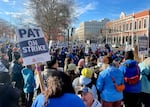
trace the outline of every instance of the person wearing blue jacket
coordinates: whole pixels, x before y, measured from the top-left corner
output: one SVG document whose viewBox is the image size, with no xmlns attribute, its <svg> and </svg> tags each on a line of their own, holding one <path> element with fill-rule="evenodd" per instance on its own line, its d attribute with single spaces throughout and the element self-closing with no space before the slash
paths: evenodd
<svg viewBox="0 0 150 107">
<path fill-rule="evenodd" d="M 116 83 L 117 84 L 119 85 L 124 83 L 123 74 L 119 69 L 112 64 L 113 61 L 111 57 L 107 56 L 108 60 L 107 64 L 108 63 L 109 64 L 107 68 L 99 73 L 99 74 L 96 84 L 97 88 L 100 93 L 100 94 L 102 101 L 102 107 L 120 107 L 121 105 L 121 101 L 123 98 L 123 91 L 119 92 L 116 89 L 113 82 L 112 78 L 114 78 L 114 79 Z"/>
<path fill-rule="evenodd" d="M 23 88 L 25 95 L 26 101 L 25 104 L 26 102 L 26 107 L 31 107 L 32 103 L 32 101 L 34 93 L 35 84 L 34 75 L 32 68 L 32 65 L 28 65 L 24 68 L 23 68 L 21 72 L 23 76 L 24 82 L 24 88 Z"/>
<path fill-rule="evenodd" d="M 125 83 L 124 97 L 124 101 L 125 107 L 141 107 L 140 95 L 141 89 L 141 83 L 139 79 L 135 84 L 130 84 L 126 82 Z M 125 53 L 125 61 L 122 63 L 121 63 L 119 68 L 122 72 L 124 75 L 124 77 L 130 78 L 133 77 L 139 73 L 139 71 L 136 71 L 139 69 L 138 64 L 134 59 L 134 56 L 133 51 L 129 51 Z"/>
</svg>

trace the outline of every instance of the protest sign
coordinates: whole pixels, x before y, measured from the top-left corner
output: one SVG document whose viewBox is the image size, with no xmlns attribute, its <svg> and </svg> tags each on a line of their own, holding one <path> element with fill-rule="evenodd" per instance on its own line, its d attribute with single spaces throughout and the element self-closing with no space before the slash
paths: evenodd
<svg viewBox="0 0 150 107">
<path fill-rule="evenodd" d="M 43 32 L 42 31 L 40 28 L 23 28 L 21 29 L 17 29 L 16 31 L 17 37 L 19 44 L 21 52 L 21 57 L 22 55 L 24 65 L 28 65 L 35 64 L 42 62 L 44 62 L 50 60 L 50 57 L 48 51 L 48 47 L 45 41 Z"/>
<path fill-rule="evenodd" d="M 148 37 L 146 36 L 139 36 L 138 39 L 138 49 L 139 57 L 143 56 L 141 55 L 148 56 Z"/>
</svg>

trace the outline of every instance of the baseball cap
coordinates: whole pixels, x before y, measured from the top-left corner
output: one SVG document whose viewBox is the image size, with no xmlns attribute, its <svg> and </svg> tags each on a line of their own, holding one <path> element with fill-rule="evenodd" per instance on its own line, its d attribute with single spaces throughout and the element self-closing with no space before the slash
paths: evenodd
<svg viewBox="0 0 150 107">
<path fill-rule="evenodd" d="M 88 87 L 82 87 L 78 90 L 78 94 L 85 93 L 92 93 L 92 90 Z"/>
</svg>

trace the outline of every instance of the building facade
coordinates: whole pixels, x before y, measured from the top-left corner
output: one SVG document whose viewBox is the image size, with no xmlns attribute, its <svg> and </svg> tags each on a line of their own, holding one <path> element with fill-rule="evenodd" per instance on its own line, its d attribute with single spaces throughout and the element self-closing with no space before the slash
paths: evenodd
<svg viewBox="0 0 150 107">
<path fill-rule="evenodd" d="M 110 20 L 105 18 L 99 21 L 90 21 L 84 22 L 80 24 L 79 28 L 76 29 L 75 33 L 76 39 L 77 37 L 79 41 L 83 41 L 87 40 L 96 41 L 100 33 L 100 29 L 104 29 L 105 27 L 106 22 L 107 22 Z"/>
<path fill-rule="evenodd" d="M 150 40 L 150 10 L 145 10 L 143 11 L 131 14 L 126 16 L 125 13 L 122 12 L 119 19 L 116 19 L 106 23 L 106 29 L 102 29 L 108 32 L 106 34 L 107 42 L 110 44 L 123 45 L 128 44 L 132 46 L 133 46 L 138 44 L 138 40 L 139 36 L 144 36 L 148 37 L 149 42 Z M 150 47 L 150 45 L 148 42 L 148 47 Z"/>
</svg>

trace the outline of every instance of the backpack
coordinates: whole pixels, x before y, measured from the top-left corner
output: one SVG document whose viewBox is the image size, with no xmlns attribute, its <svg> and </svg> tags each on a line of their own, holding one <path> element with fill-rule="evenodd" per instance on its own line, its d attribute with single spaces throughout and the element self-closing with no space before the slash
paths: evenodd
<svg viewBox="0 0 150 107">
<path fill-rule="evenodd" d="M 124 77 L 125 84 L 126 83 L 130 85 L 136 84 L 139 80 L 140 78 L 140 70 L 137 64 L 136 67 L 136 72 L 137 74 L 136 75 L 129 78 L 128 77 Z"/>
</svg>

